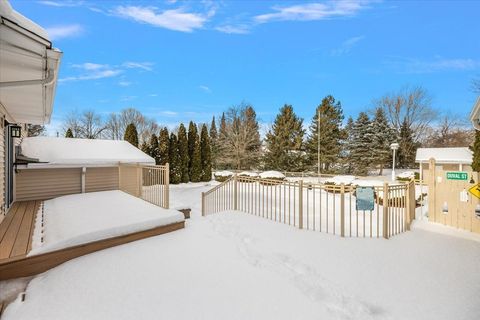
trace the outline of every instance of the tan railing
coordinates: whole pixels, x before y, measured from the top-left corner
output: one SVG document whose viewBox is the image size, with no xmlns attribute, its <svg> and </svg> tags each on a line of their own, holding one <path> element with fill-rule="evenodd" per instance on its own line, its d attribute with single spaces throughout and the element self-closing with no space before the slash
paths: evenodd
<svg viewBox="0 0 480 320">
<path fill-rule="evenodd" d="M 344 237 L 382 237 L 387 238 L 408 230 L 415 211 L 415 191 L 413 181 L 406 184 L 375 186 L 373 210 L 365 211 L 356 209 L 356 186 L 305 183 L 304 181 L 283 181 L 234 176 L 202 195 L 202 214 L 204 215 L 231 210 L 243 211 L 254 215 L 294 226 L 300 228 L 335 234 Z"/>
<path fill-rule="evenodd" d="M 119 167 L 119 189 L 132 195 L 164 208 L 169 208 L 169 165 L 162 166 L 146 165 L 133 165 L 121 164 Z"/>
</svg>

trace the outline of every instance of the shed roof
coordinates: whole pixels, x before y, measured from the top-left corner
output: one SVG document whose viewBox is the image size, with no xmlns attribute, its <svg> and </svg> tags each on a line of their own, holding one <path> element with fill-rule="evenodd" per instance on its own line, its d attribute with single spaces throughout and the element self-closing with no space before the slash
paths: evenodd
<svg viewBox="0 0 480 320">
<path fill-rule="evenodd" d="M 434 158 L 437 163 L 454 164 L 466 164 L 470 165 L 472 162 L 473 155 L 471 150 L 467 147 L 457 147 L 453 148 L 421 148 L 417 149 L 416 157 L 415 162 L 428 162 L 430 158 Z"/>
<path fill-rule="evenodd" d="M 43 137 L 29 137 L 23 139 L 21 144 L 22 150 L 22 154 L 28 157 L 37 158 L 41 161 L 49 163 L 29 164 L 28 167 L 60 165 L 96 166 L 115 165 L 119 163 L 134 163 L 154 165 L 155 160 L 143 152 L 126 141 L 120 140 L 85 139 L 69 138 Z"/>
</svg>

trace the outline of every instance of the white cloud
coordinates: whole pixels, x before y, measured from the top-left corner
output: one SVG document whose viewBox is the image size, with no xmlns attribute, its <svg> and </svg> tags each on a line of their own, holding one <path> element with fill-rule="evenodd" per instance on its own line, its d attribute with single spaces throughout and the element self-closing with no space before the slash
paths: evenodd
<svg viewBox="0 0 480 320">
<path fill-rule="evenodd" d="M 113 13 L 123 18 L 134 20 L 134 21 L 172 30 L 186 32 L 190 32 L 203 27 L 209 16 L 213 15 L 211 10 L 207 15 L 185 12 L 182 8 L 160 11 L 154 7 L 132 6 L 118 6 L 114 9 Z"/>
<path fill-rule="evenodd" d="M 152 71 L 153 69 L 153 63 L 149 62 L 124 62 L 122 65 L 123 67 L 131 69 L 134 68 L 142 69 L 146 71 Z"/>
<path fill-rule="evenodd" d="M 131 85 L 133 83 L 128 81 L 123 80 L 121 81 L 119 81 L 118 84 L 119 86 L 126 87 Z"/>
<path fill-rule="evenodd" d="M 162 115 L 167 116 L 177 116 L 178 114 L 178 112 L 171 111 L 167 110 L 168 111 L 164 111 L 160 112 Z"/>
<path fill-rule="evenodd" d="M 204 85 L 200 85 L 199 88 L 205 92 L 207 93 L 211 93 L 212 92 L 210 88 L 209 87 Z"/>
<path fill-rule="evenodd" d="M 65 38 L 73 37 L 81 35 L 83 33 L 84 29 L 81 25 L 75 24 L 70 25 L 56 26 L 47 28 L 45 29 L 52 40 L 57 40 Z"/>
<path fill-rule="evenodd" d="M 83 71 L 81 75 L 75 76 L 71 76 L 59 79 L 59 82 L 79 81 L 86 80 L 93 80 L 105 78 L 109 78 L 117 76 L 121 74 L 123 70 L 113 67 L 108 66 L 110 65 L 99 64 L 87 62 L 82 64 L 75 64 L 71 66 L 78 69 Z"/>
<path fill-rule="evenodd" d="M 224 25 L 216 27 L 215 30 L 225 33 L 230 34 L 248 34 L 250 31 L 250 26 L 244 24 L 242 25 Z"/>
<path fill-rule="evenodd" d="M 62 0 L 64 1 L 45 0 L 40 0 L 42 1 L 37 1 L 38 3 L 49 6 L 58 7 L 75 7 L 80 6 L 84 4 L 84 1 Z"/>
<path fill-rule="evenodd" d="M 336 56 L 347 54 L 352 50 L 352 48 L 365 38 L 365 36 L 361 35 L 363 36 L 359 36 L 353 37 L 348 39 L 343 42 L 342 43 L 339 48 L 334 49 L 331 51 L 331 55 Z"/>
<path fill-rule="evenodd" d="M 426 60 L 411 58 L 394 57 L 385 63 L 401 73 L 419 74 L 426 73 L 430 73 L 446 71 L 468 71 L 480 69 L 480 60 L 468 58 L 445 58 L 437 56 L 432 59 Z"/>
<path fill-rule="evenodd" d="M 254 19 L 257 23 L 265 23 L 273 21 L 294 21 L 292 20 L 302 21 L 321 20 L 338 17 L 353 16 L 361 10 L 367 7 L 368 4 L 373 1 L 363 0 L 342 0 L 338 1 L 329 1 L 321 3 L 311 3 L 288 6 L 276 6 L 272 8 L 275 12 L 255 16 Z"/>
</svg>

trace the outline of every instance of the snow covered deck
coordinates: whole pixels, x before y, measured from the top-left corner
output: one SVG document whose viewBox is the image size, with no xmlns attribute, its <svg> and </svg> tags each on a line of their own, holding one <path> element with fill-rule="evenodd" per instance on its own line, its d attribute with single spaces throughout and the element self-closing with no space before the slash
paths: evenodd
<svg viewBox="0 0 480 320">
<path fill-rule="evenodd" d="M 113 191 L 71 195 L 45 201 L 32 201 L 16 202 L 12 208 L 10 213 L 0 225 L 0 280 L 28 276 L 43 272 L 74 258 L 107 248 L 177 230 L 184 227 L 184 217 L 180 212 L 161 208 L 145 201 L 117 190 Z"/>
</svg>

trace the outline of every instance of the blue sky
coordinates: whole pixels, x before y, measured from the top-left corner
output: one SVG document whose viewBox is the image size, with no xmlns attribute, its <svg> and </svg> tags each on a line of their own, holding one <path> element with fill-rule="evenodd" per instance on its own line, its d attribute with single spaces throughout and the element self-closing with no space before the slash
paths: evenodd
<svg viewBox="0 0 480 320">
<path fill-rule="evenodd" d="M 292 104 L 296 112 L 309 122 L 317 105 L 329 93 L 342 102 L 345 114 L 354 116 L 371 105 L 373 99 L 408 85 L 421 85 L 431 93 L 434 106 L 442 112 L 464 116 L 469 112 L 476 97 L 471 88 L 472 79 L 480 76 L 480 48 L 478 16 L 480 1 L 372 1 L 360 0 L 338 1 L 109 1 L 11 1 L 12 7 L 48 30 L 55 46 L 64 51 L 51 128 L 54 132 L 67 113 L 89 109 L 105 114 L 132 106 L 165 125 L 174 126 L 181 121 L 206 122 L 230 106 L 245 101 L 253 104 L 262 123 L 270 123 L 283 103 Z"/>
</svg>

